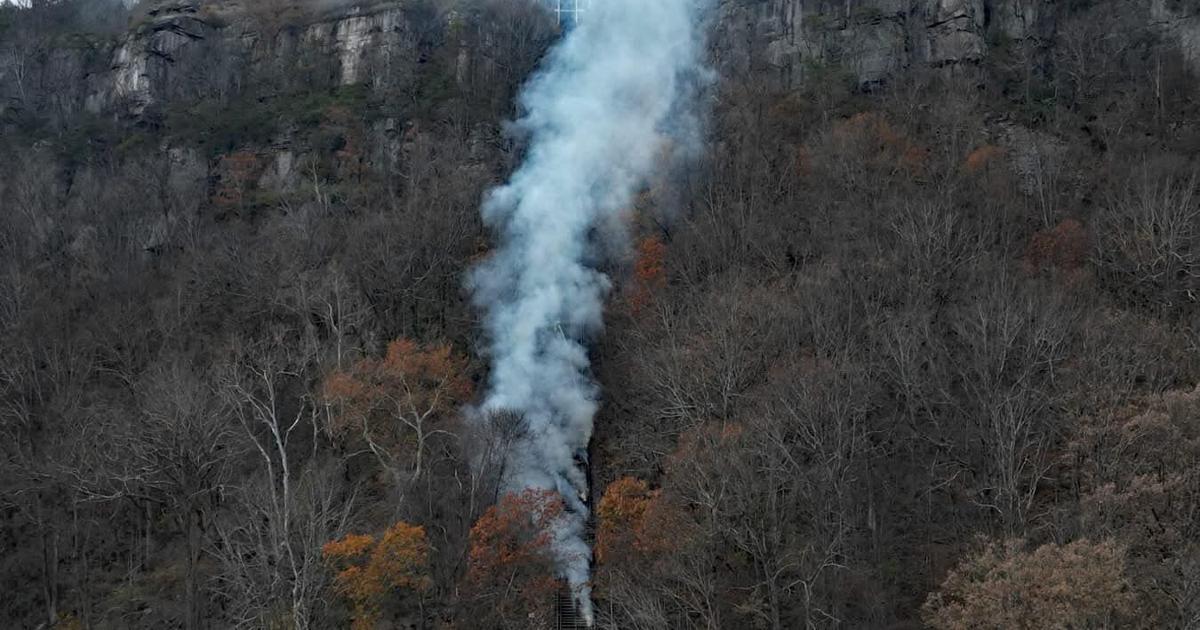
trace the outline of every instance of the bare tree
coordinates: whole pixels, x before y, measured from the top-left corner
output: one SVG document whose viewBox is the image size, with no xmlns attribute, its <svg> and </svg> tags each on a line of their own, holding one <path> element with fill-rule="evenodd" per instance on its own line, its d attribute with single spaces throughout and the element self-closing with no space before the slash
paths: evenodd
<svg viewBox="0 0 1200 630">
<path fill-rule="evenodd" d="M 96 503 L 128 500 L 141 507 L 146 514 L 146 551 L 142 559 L 144 569 L 148 567 L 153 509 L 166 510 L 184 544 L 183 626 L 191 630 L 202 626 L 204 579 L 201 566 L 208 539 L 212 534 L 212 522 L 238 453 L 234 442 L 228 407 L 224 405 L 210 383 L 179 359 L 158 364 L 136 381 L 137 411 L 132 416 L 110 415 L 98 429 L 86 433 L 102 447 L 85 452 L 72 477 L 81 501 Z"/>
<path fill-rule="evenodd" d="M 26 106 L 29 96 L 27 87 L 30 79 L 32 48 L 23 36 L 19 35 L 9 40 L 7 45 L 0 49 L 0 79 L 6 78 L 12 82 L 13 88 L 13 98 L 23 106 Z"/>
<path fill-rule="evenodd" d="M 306 375 L 315 356 L 312 347 L 278 336 L 264 342 L 235 346 L 222 382 L 223 395 L 243 429 L 241 439 L 257 457 L 256 472 L 233 491 L 235 509 L 219 524 L 219 538 L 213 550 L 223 565 L 217 588 L 234 606 L 230 616 L 237 627 L 283 626 L 302 629 L 309 628 L 321 604 L 326 578 L 320 555 L 321 546 L 344 532 L 354 497 L 341 489 L 336 468 L 320 466 L 317 456 L 321 407 L 305 393 Z M 297 441 L 308 437 L 308 446 Z"/>
<path fill-rule="evenodd" d="M 95 369 L 86 350 L 70 344 L 51 342 L 41 347 L 25 344 L 11 347 L 0 356 L 0 462 L 0 503 L 30 525 L 36 539 L 39 586 L 46 624 L 57 623 L 60 611 L 60 562 L 64 533 L 64 522 L 60 513 L 62 496 L 61 449 L 67 441 L 66 433 L 83 412 L 86 402 L 84 384 Z"/>
<path fill-rule="evenodd" d="M 1021 535 L 1039 487 L 1051 467 L 1050 450 L 1056 435 L 1054 409 L 1056 372 L 1066 356 L 1075 315 L 1069 303 L 1055 296 L 1042 296 L 1015 289 L 1012 278 L 1002 274 L 991 282 L 977 303 L 959 309 L 952 322 L 958 345 L 951 357 L 963 391 L 957 401 L 959 416 L 975 429 L 964 434 L 965 446 L 973 451 L 974 473 L 979 476 L 972 501 L 999 516 L 1008 534 Z M 977 451 L 968 445 L 977 443 L 983 447 Z"/>
<path fill-rule="evenodd" d="M 297 549 L 290 535 L 295 502 L 293 487 L 298 475 L 293 442 L 298 430 L 309 430 L 312 442 L 311 451 L 315 453 L 317 446 L 317 411 L 307 400 L 295 396 L 297 385 L 303 383 L 301 370 L 307 368 L 307 361 L 291 348 L 287 339 L 279 335 L 265 342 L 235 345 L 232 358 L 223 377 L 222 392 L 242 429 L 243 437 L 257 455 L 265 474 L 263 483 L 269 519 L 278 523 L 273 528 L 271 555 L 288 564 L 294 577 L 303 571 L 303 552 Z M 296 581 L 293 585 L 293 611 L 305 604 L 304 581 Z"/>
<path fill-rule="evenodd" d="M 1146 169 L 1125 193 L 1109 201 L 1097 219 L 1096 260 L 1105 279 L 1113 285 L 1113 289 L 1127 296 L 1157 303 L 1170 309 L 1178 309 L 1200 301 L 1200 200 L 1195 195 L 1197 183 L 1195 178 L 1185 180 L 1159 179 Z"/>
<path fill-rule="evenodd" d="M 353 494 L 344 491 L 336 467 L 317 468 L 313 462 L 296 474 L 284 505 L 277 489 L 281 480 L 267 476 L 279 470 L 260 465 L 257 478 L 252 478 L 231 491 L 231 505 L 217 525 L 218 534 L 210 550 L 222 567 L 216 578 L 216 590 L 230 603 L 227 616 L 235 628 L 291 628 L 302 630 L 313 627 L 326 600 L 327 575 L 321 557 L 321 546 L 345 533 L 353 502 Z"/>
</svg>

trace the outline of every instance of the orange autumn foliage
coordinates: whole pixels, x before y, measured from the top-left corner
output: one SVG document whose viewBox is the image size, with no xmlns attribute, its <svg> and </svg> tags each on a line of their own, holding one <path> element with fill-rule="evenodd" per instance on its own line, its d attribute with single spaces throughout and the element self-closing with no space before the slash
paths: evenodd
<svg viewBox="0 0 1200 630">
<path fill-rule="evenodd" d="M 356 630 L 368 630 L 376 624 L 389 597 L 399 591 L 423 592 L 430 587 L 431 581 L 428 575 L 430 548 L 423 528 L 398 521 L 378 538 L 368 535 L 349 535 L 340 540 L 331 541 L 323 546 L 322 552 L 325 563 L 337 572 L 334 578 L 334 590 L 351 604 L 354 618 L 352 627 Z"/>
<path fill-rule="evenodd" d="M 534 565 L 551 559 L 552 527 L 565 510 L 562 500 L 556 493 L 546 490 L 528 489 L 519 494 L 507 494 L 480 517 L 470 532 L 469 579 L 482 580 L 493 574 L 528 565 Z"/>
<path fill-rule="evenodd" d="M 552 548 L 554 528 L 566 509 L 558 493 L 546 490 L 528 489 L 518 494 L 507 494 L 480 517 L 470 531 L 467 579 L 464 591 L 470 596 L 487 604 L 500 619 L 520 620 L 524 627 L 543 627 L 553 621 L 553 596 L 559 585 L 554 573 L 555 566 Z"/>
<path fill-rule="evenodd" d="M 854 114 L 842 121 L 836 123 L 833 129 L 834 135 L 846 137 L 856 135 L 864 134 L 875 140 L 883 147 L 896 147 L 903 143 L 903 137 L 893 129 L 883 116 L 876 112 L 867 111 Z"/>
<path fill-rule="evenodd" d="M 404 407 L 433 408 L 439 411 L 455 408 L 471 395 L 471 383 L 466 377 L 466 360 L 445 344 L 422 346 L 409 339 L 397 339 L 388 345 L 385 356 L 381 359 L 364 358 L 343 372 L 335 372 L 326 379 L 323 389 L 326 398 L 344 403 L 346 412 L 364 413 L 380 402 L 380 398 L 394 400 L 397 396 L 405 399 Z"/>
<path fill-rule="evenodd" d="M 635 267 L 635 275 L 640 281 L 657 286 L 665 282 L 665 246 L 657 236 L 648 236 L 639 243 L 638 250 L 639 255 Z"/>
<path fill-rule="evenodd" d="M 657 491 L 650 491 L 646 482 L 632 477 L 622 477 L 608 485 L 599 503 L 596 513 L 598 521 L 597 539 L 595 549 L 597 562 L 604 563 L 615 551 L 628 547 L 634 531 L 640 528 L 649 504 L 657 495 Z"/>
<path fill-rule="evenodd" d="M 407 339 L 399 339 L 390 343 L 383 359 L 364 358 L 345 370 L 330 374 L 321 386 L 322 396 L 335 410 L 331 429 L 336 435 L 361 436 L 375 449 L 385 450 L 394 457 L 411 458 L 418 474 L 421 468 L 422 449 L 436 422 L 454 413 L 471 395 L 472 387 L 467 375 L 467 360 L 445 344 L 423 346 Z"/>
<path fill-rule="evenodd" d="M 984 145 L 970 152 L 965 160 L 963 167 L 965 171 L 972 174 L 981 172 L 999 158 L 1003 156 L 1004 150 L 994 145 Z"/>
<path fill-rule="evenodd" d="M 628 300 L 629 309 L 635 314 L 643 310 L 650 305 L 656 292 L 666 286 L 666 269 L 665 265 L 666 247 L 658 237 L 653 235 L 642 238 L 637 247 L 637 255 L 634 266 L 633 283 Z"/>
<path fill-rule="evenodd" d="M 1030 239 L 1023 262 L 1027 271 L 1031 272 L 1050 267 L 1054 267 L 1067 271 L 1075 271 L 1086 264 L 1090 250 L 1090 238 L 1082 223 L 1075 219 L 1065 219 L 1052 229 L 1037 232 Z"/>
<path fill-rule="evenodd" d="M 832 132 L 833 138 L 840 143 L 861 146 L 865 152 L 864 158 L 883 167 L 889 165 L 903 169 L 913 175 L 921 173 L 925 166 L 927 149 L 911 142 L 905 135 L 897 131 L 881 114 L 874 112 L 860 112 L 835 125 Z"/>
<path fill-rule="evenodd" d="M 350 534 L 339 540 L 327 542 L 322 548 L 323 555 L 327 558 L 356 559 L 364 557 L 375 543 L 375 538 L 369 534 L 358 535 Z"/>
<path fill-rule="evenodd" d="M 650 490 L 646 482 L 632 477 L 623 477 L 609 484 L 597 508 L 598 529 L 595 550 L 597 562 L 602 563 L 616 559 L 619 554 L 634 551 L 641 557 L 649 558 L 672 549 L 675 542 L 671 537 L 681 532 L 678 516 L 668 505 L 660 490 Z"/>
</svg>

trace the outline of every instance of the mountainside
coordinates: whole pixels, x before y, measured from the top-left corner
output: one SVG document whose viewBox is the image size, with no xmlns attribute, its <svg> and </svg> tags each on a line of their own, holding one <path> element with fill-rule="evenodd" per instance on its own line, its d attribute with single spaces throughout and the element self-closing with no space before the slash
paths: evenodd
<svg viewBox="0 0 1200 630">
<path fill-rule="evenodd" d="M 706 25 L 709 72 L 686 77 L 704 111 L 654 145 L 659 169 L 619 217 L 587 226 L 584 263 L 606 276 L 605 332 L 585 340 L 601 395 L 590 452 L 569 454 L 588 470 L 595 625 L 606 628 L 1195 628 L 1200 617 L 1200 163 L 1200 2 L 1169 0 L 713 0 Z M 535 0 L 142 0 L 34 0 L 29 7 L 0 4 L 0 592 L 0 628 L 559 628 L 573 615 L 554 528 L 575 497 L 513 489 L 509 455 L 534 434 L 520 413 L 475 409 L 490 381 L 485 319 L 466 286 L 467 273 L 502 247 L 479 213 L 482 200 L 530 155 L 519 92 L 569 30 Z"/>
<path fill-rule="evenodd" d="M 366 140 L 379 171 L 394 169 L 400 131 L 415 118 L 395 115 L 397 100 L 425 99 L 425 105 L 449 96 L 450 86 L 488 104 L 490 111 L 505 112 L 514 89 L 554 38 L 553 15 L 539 15 L 535 3 L 332 2 L 313 5 L 276 0 L 253 3 L 182 1 L 142 3 L 130 17 L 129 27 L 98 35 L 68 23 L 45 39 L 15 28 L 7 48 L 10 62 L 0 68 L 0 114 L 12 129 L 53 120 L 56 125 L 84 115 L 119 120 L 143 128 L 162 128 L 171 114 L 189 118 L 230 108 L 241 109 L 246 123 L 307 113 L 270 111 L 273 103 L 313 89 L 343 88 L 352 97 L 392 105 L 391 112 L 376 108 Z M 930 69 L 945 76 L 1063 73 L 1080 84 L 1104 77 L 1115 53 L 1107 26 L 1132 29 L 1177 51 L 1188 69 L 1200 64 L 1200 13 L 1184 1 L 1161 0 L 1115 5 L 1113 11 L 1102 11 L 1083 0 L 1067 4 L 1028 0 L 876 0 L 844 2 L 722 0 L 712 19 L 712 62 L 723 77 L 753 76 L 758 86 L 794 93 L 833 78 L 865 93 L 902 82 L 905 75 Z M 294 128 L 254 125 L 257 144 L 292 149 Z M 294 174 L 274 172 L 270 187 L 291 182 Z M 286 172 L 297 156 L 287 150 L 277 160 Z M 192 148 L 196 138 L 187 138 L 177 148 Z"/>
</svg>

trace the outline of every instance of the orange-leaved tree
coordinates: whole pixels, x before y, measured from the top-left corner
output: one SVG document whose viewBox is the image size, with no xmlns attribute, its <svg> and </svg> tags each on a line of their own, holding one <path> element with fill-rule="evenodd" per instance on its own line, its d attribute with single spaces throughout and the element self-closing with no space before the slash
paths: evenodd
<svg viewBox="0 0 1200 630">
<path fill-rule="evenodd" d="M 633 282 L 629 293 L 628 304 L 631 312 L 636 315 L 651 304 L 655 293 L 666 286 L 666 269 L 665 265 L 666 247 L 660 238 L 653 236 L 647 236 L 638 243 L 633 275 Z"/>
<path fill-rule="evenodd" d="M 367 535 L 351 535 L 325 544 L 322 550 L 326 564 L 337 572 L 334 579 L 334 590 L 350 603 L 354 620 L 352 627 L 356 630 L 369 630 L 378 621 L 387 605 L 403 593 L 421 593 L 429 589 L 432 580 L 428 577 L 430 547 L 427 541 L 424 528 L 403 522 L 398 522 L 378 537 Z"/>
<path fill-rule="evenodd" d="M 555 528 L 565 512 L 563 501 L 557 493 L 548 490 L 528 489 L 520 493 L 507 494 L 480 517 L 470 532 L 469 563 L 464 591 L 468 598 L 467 610 L 489 611 L 486 623 L 488 628 L 549 628 L 554 620 L 554 596 L 559 584 L 555 574 L 555 565 L 552 547 Z"/>
<path fill-rule="evenodd" d="M 990 167 L 1004 157 L 1004 150 L 994 145 L 986 144 L 975 149 L 969 153 L 964 162 L 963 167 L 966 172 L 972 174 L 979 173 Z"/>
<path fill-rule="evenodd" d="M 851 149 L 851 155 L 855 154 L 877 168 L 900 169 L 912 175 L 918 174 L 924 170 L 928 150 L 912 141 L 904 134 L 896 130 L 882 114 L 868 111 L 855 114 L 848 118 L 835 124 L 831 132 L 833 143 L 843 150 Z"/>
<path fill-rule="evenodd" d="M 603 563 L 616 551 L 629 548 L 636 536 L 635 532 L 641 525 L 650 502 L 655 498 L 656 492 L 650 491 L 647 482 L 631 477 L 621 477 L 607 486 L 596 511 L 598 522 L 597 537 L 595 549 L 597 562 Z"/>
<path fill-rule="evenodd" d="M 678 535 L 683 527 L 680 516 L 668 503 L 660 490 L 651 490 L 645 481 L 631 477 L 621 477 L 607 486 L 596 510 L 598 524 L 595 551 L 597 562 L 604 563 L 627 558 L 630 552 L 635 552 L 639 558 L 651 559 L 673 548 L 675 541 L 672 536 Z"/>
<path fill-rule="evenodd" d="M 419 477 L 425 466 L 424 457 L 429 439 L 445 430 L 437 428 L 471 397 L 472 386 L 467 374 L 467 360 L 445 344 L 421 345 L 407 339 L 399 339 L 390 343 L 383 359 L 364 358 L 344 371 L 337 371 L 328 376 L 322 386 L 322 394 L 334 411 L 331 429 L 336 434 L 348 437 L 361 437 L 374 455 L 399 483 Z"/>
<path fill-rule="evenodd" d="M 1022 263 L 1027 272 L 1035 272 L 1039 270 L 1053 267 L 1068 272 L 1077 271 L 1087 264 L 1090 253 L 1092 249 L 1088 232 L 1081 222 L 1075 219 L 1068 218 L 1062 221 L 1052 229 L 1037 231 L 1029 240 Z"/>
</svg>

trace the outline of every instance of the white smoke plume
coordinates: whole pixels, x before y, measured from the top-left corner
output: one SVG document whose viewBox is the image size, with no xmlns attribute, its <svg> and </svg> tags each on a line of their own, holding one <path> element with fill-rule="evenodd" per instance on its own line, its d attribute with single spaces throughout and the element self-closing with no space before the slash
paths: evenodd
<svg viewBox="0 0 1200 630">
<path fill-rule="evenodd" d="M 659 165 L 665 147 L 695 140 L 695 87 L 704 70 L 704 18 L 709 0 L 592 0 L 589 10 L 555 47 L 519 96 L 523 114 L 514 127 L 528 138 L 527 158 L 506 184 L 490 191 L 483 204 L 483 218 L 499 237 L 499 249 L 467 279 L 477 305 L 484 310 L 492 372 L 482 410 L 512 410 L 525 414 L 529 435 L 509 461 L 511 491 L 532 487 L 559 491 L 570 511 L 555 543 L 561 571 L 575 589 L 584 614 L 591 619 L 588 585 L 590 550 L 585 540 L 587 480 L 574 459 L 588 448 L 599 391 L 590 376 L 586 342 L 601 330 L 604 301 L 612 283 L 598 268 L 600 251 L 613 245 L 596 243 L 597 233 L 628 207 Z"/>
</svg>

